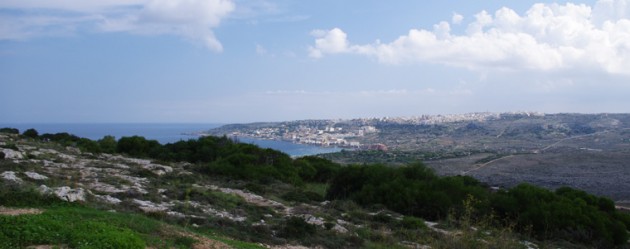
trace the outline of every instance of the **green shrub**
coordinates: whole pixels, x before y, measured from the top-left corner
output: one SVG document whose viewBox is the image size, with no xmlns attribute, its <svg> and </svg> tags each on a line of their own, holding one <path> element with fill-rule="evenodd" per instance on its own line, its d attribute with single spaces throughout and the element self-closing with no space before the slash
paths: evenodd
<svg viewBox="0 0 630 249">
<path fill-rule="evenodd" d="M 308 223 L 302 219 L 298 217 L 289 217 L 284 223 L 279 232 L 281 237 L 288 238 L 296 239 L 308 237 L 313 236 L 317 230 L 315 226 Z"/>
<path fill-rule="evenodd" d="M 176 238 L 174 242 L 176 246 L 183 248 L 193 248 L 193 245 L 197 242 L 195 239 L 188 237 L 181 236 Z"/>
<path fill-rule="evenodd" d="M 32 129 L 28 129 L 24 131 L 22 135 L 29 138 L 33 138 L 34 139 L 39 137 L 39 133 L 35 129 L 31 128 Z"/>
<path fill-rule="evenodd" d="M 478 199 L 484 200 L 488 198 L 489 192 L 477 181 L 469 177 L 439 177 L 430 169 L 418 163 L 402 167 L 394 168 L 381 165 L 350 166 L 342 168 L 332 180 L 327 193 L 327 199 L 350 199 L 362 205 L 368 205 L 381 204 L 392 210 L 405 214 L 431 219 L 437 219 L 446 217 L 451 209 L 461 209 L 462 200 L 467 196 L 471 195 Z"/>
<path fill-rule="evenodd" d="M 324 201 L 324 200 L 323 196 L 322 196 L 317 193 L 311 191 L 293 190 L 289 192 L 288 192 L 281 196 L 282 199 L 289 201 L 300 202 L 304 203 L 313 202 L 320 202 Z"/>
<path fill-rule="evenodd" d="M 11 183 L 0 184 L 0 204 L 6 206 L 22 207 L 41 206 L 46 206 L 54 204 L 67 204 L 67 203 L 51 195 L 43 195 L 36 189 L 32 187 L 24 186 Z"/>
<path fill-rule="evenodd" d="M 17 134 L 19 134 L 19 130 L 15 128 L 12 128 L 7 127 L 3 128 L 0 128 L 0 133 Z"/>
<path fill-rule="evenodd" d="M 6 143 L 5 145 L 1 146 L 0 147 L 1 147 L 14 150 L 17 151 L 19 151 L 19 148 L 13 143 Z"/>
<path fill-rule="evenodd" d="M 527 184 L 521 184 L 507 191 L 500 192 L 493 197 L 491 204 L 494 210 L 503 218 L 515 220 L 518 228 L 522 231 L 530 230 L 538 239 L 564 239 L 570 241 L 594 245 L 601 247 L 610 247 L 627 243 L 628 234 L 622 220 L 618 220 L 615 209 L 611 210 L 610 203 L 607 199 L 597 197 L 578 190 L 567 188 L 558 189 L 555 193 L 546 189 Z"/>
<path fill-rule="evenodd" d="M 400 226 L 406 229 L 418 229 L 423 230 L 427 228 L 427 227 L 423 219 L 411 216 L 404 216 L 400 222 Z"/>
</svg>

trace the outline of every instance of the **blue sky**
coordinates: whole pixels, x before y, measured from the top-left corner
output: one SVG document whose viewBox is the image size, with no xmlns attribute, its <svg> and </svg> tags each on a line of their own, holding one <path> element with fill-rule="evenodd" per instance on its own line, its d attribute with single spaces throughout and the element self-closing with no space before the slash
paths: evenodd
<svg viewBox="0 0 630 249">
<path fill-rule="evenodd" d="M 596 113 L 603 112 L 630 112 L 630 0 L 579 1 L 379 1 L 149 0 L 112 0 L 94 1 L 72 0 L 3 0 L 0 4 L 0 122 L 148 122 L 193 123 L 274 121 L 304 119 L 409 116 L 428 114 L 519 111 Z"/>
</svg>

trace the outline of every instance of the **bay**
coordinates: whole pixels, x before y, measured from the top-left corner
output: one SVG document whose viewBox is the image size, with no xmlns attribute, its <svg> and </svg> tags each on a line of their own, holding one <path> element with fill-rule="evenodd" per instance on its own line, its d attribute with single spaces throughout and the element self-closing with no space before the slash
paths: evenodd
<svg viewBox="0 0 630 249">
<path fill-rule="evenodd" d="M 141 136 L 152 140 L 156 140 L 162 144 L 171 143 L 183 140 L 196 139 L 198 138 L 197 134 L 222 125 L 223 124 L 180 124 L 148 123 L 52 123 L 1 123 L 0 128 L 7 127 L 16 128 L 23 132 L 28 129 L 32 128 L 37 130 L 41 134 L 66 132 L 77 136 L 95 140 L 100 139 L 107 135 L 113 136 L 117 139 L 127 136 Z M 310 145 L 296 144 L 287 141 L 265 140 L 252 138 L 238 137 L 239 142 L 254 144 L 263 148 L 269 148 L 281 151 L 291 156 L 295 157 L 327 153 L 342 151 L 341 148 L 333 147 L 323 147 Z"/>
<path fill-rule="evenodd" d="M 265 140 L 246 137 L 237 137 L 239 142 L 255 144 L 263 148 L 269 148 L 285 152 L 291 156 L 296 157 L 312 155 L 329 153 L 338 152 L 342 150 L 342 148 L 336 147 L 327 147 L 308 145 L 301 144 L 297 144 L 290 142 L 286 141 L 270 140 Z"/>
</svg>

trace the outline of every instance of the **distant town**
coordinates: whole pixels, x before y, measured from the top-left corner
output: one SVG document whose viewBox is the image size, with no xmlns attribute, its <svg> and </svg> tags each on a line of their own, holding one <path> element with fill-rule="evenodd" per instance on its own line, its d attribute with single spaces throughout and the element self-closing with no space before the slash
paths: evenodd
<svg viewBox="0 0 630 249">
<path fill-rule="evenodd" d="M 503 115 L 545 116 L 541 113 L 529 112 L 518 112 L 516 113 L 476 113 L 445 115 L 426 115 L 410 117 L 398 117 L 364 118 L 345 120 L 307 120 L 267 123 L 231 124 L 210 130 L 206 135 L 225 135 L 235 137 L 247 137 L 261 139 L 289 141 L 295 143 L 322 146 L 331 146 L 364 150 L 375 150 L 388 151 L 387 146 L 381 143 L 363 144 L 359 141 L 366 136 L 381 132 L 377 127 L 386 124 L 431 125 L 458 122 L 481 122 L 493 119 L 498 119 Z"/>
<path fill-rule="evenodd" d="M 353 141 L 353 138 L 361 137 L 371 133 L 376 133 L 379 131 L 373 126 L 368 125 L 358 126 L 353 126 L 346 122 L 337 122 L 325 120 L 319 121 L 311 121 L 306 124 L 300 121 L 277 123 L 270 126 L 235 129 L 227 133 L 222 134 L 235 137 L 248 137 L 261 139 L 289 141 L 295 143 L 322 146 L 326 147 L 331 146 L 360 149 L 366 147 L 357 141 Z M 213 130 L 210 134 L 217 134 L 217 130 Z M 380 147 L 381 151 L 387 148 Z M 229 128 L 236 125 L 228 125 Z M 228 127 L 223 127 L 222 131 Z"/>
</svg>

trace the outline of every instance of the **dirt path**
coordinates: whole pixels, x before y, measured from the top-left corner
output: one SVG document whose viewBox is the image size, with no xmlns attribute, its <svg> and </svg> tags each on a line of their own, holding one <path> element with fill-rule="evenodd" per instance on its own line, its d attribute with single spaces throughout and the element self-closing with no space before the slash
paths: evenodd
<svg viewBox="0 0 630 249">
<path fill-rule="evenodd" d="M 565 141 L 574 139 L 597 135 L 602 134 L 608 133 L 612 131 L 613 130 L 604 130 L 606 131 L 602 131 L 589 134 L 574 136 L 558 140 L 558 141 L 541 149 L 541 151 L 544 151 L 553 147 Z M 623 129 L 618 129 L 621 130 L 630 130 L 630 128 L 621 128 Z"/>
<path fill-rule="evenodd" d="M 565 141 L 586 137 L 604 134 L 612 131 L 610 130 L 605 130 L 607 131 L 602 131 L 589 134 L 574 136 L 561 139 L 539 150 L 541 151 L 545 151 Z M 462 172 L 463 175 L 466 175 L 471 172 L 474 171 L 478 170 L 487 166 L 499 160 L 506 159 L 514 156 L 516 155 L 510 155 L 503 157 L 492 160 L 483 164 L 478 165 L 475 167 L 469 170 Z M 630 128 L 624 128 L 620 130 L 630 130 Z M 498 136 L 496 137 L 502 136 L 503 132 Z"/>
<path fill-rule="evenodd" d="M 474 171 L 478 170 L 487 166 L 490 164 L 495 162 L 499 160 L 505 159 L 516 156 L 514 155 L 510 155 L 502 157 L 490 161 L 483 164 L 479 165 L 476 167 L 467 171 L 465 171 L 461 174 L 464 175 L 466 175 L 471 172 Z"/>
<path fill-rule="evenodd" d="M 44 211 L 40 209 L 30 208 L 9 208 L 1 206 L 0 207 L 0 215 L 5 215 L 14 216 L 28 214 L 40 214 Z"/>
</svg>

